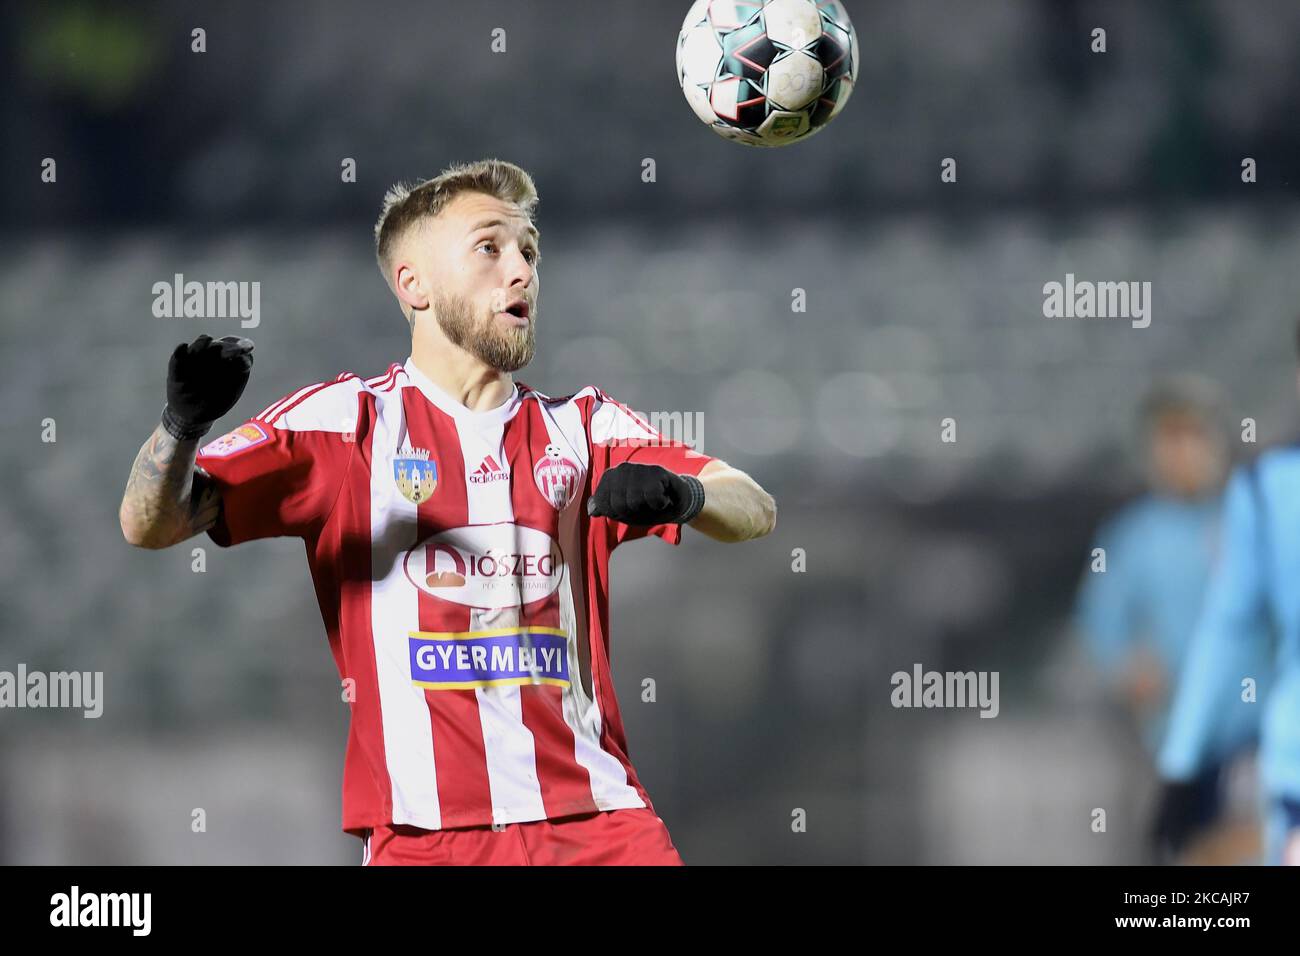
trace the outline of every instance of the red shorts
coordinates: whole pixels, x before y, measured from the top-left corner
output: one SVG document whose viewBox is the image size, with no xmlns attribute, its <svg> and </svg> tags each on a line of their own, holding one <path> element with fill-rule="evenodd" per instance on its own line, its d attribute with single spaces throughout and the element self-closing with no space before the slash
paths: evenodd
<svg viewBox="0 0 1300 956">
<path fill-rule="evenodd" d="M 369 831 L 363 839 L 363 865 L 684 865 L 672 843 L 664 822 L 649 808 L 628 808 L 556 819 L 507 824 L 495 830 L 491 825 L 431 831 L 414 826 L 389 824 Z"/>
</svg>

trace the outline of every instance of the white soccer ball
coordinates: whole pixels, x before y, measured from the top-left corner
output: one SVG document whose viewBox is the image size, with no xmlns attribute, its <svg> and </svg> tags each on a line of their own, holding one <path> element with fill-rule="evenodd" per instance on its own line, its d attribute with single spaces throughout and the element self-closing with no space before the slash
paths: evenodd
<svg viewBox="0 0 1300 956">
<path fill-rule="evenodd" d="M 676 67 L 683 92 L 694 113 L 718 135 L 751 146 L 782 146 L 808 138 L 826 126 L 842 110 L 852 91 L 858 66 L 858 39 L 840 0 L 695 0 L 684 20 L 677 44 Z"/>
</svg>

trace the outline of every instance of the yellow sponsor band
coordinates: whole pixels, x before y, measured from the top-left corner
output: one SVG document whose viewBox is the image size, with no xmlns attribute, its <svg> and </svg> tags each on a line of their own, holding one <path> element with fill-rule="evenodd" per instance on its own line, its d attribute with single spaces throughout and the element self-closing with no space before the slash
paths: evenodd
<svg viewBox="0 0 1300 956">
<path fill-rule="evenodd" d="M 519 626 L 477 631 L 459 632 L 430 632 L 414 631 L 408 632 L 409 636 L 417 639 L 442 641 L 482 639 L 528 633 L 543 634 L 567 637 L 567 632 L 561 628 L 537 626 Z"/>
<path fill-rule="evenodd" d="M 481 680 L 458 682 L 434 682 L 412 681 L 413 685 L 424 689 L 443 690 L 482 689 L 505 686 L 520 686 L 534 684 L 543 684 L 565 688 L 571 685 L 568 680 L 553 678 L 539 678 L 535 680 L 530 677 L 519 677 L 488 680 Z"/>
</svg>

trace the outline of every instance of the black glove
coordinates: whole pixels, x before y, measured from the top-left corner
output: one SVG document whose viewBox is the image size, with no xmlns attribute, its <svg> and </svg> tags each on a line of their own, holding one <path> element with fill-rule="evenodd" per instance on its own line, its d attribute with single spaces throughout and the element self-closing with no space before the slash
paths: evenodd
<svg viewBox="0 0 1300 956">
<path fill-rule="evenodd" d="M 1203 784 L 1194 780 L 1185 782 L 1164 782 L 1160 793 L 1150 835 L 1153 846 L 1158 858 L 1165 859 L 1175 858 L 1187 847 L 1193 837 L 1208 824 L 1205 791 Z"/>
<path fill-rule="evenodd" d="M 230 411 L 241 395 L 249 379 L 253 361 L 252 350 L 255 344 L 248 338 L 227 336 L 215 341 L 205 333 L 188 345 L 180 343 L 169 360 L 167 387 L 167 402 L 162 414 L 162 424 L 166 431 L 179 440 L 192 440 L 206 433 L 215 421 Z"/>
<path fill-rule="evenodd" d="M 693 519 L 703 507 L 705 496 L 702 482 L 693 476 L 676 474 L 663 467 L 628 462 L 614 467 L 604 474 L 596 491 L 587 504 L 588 514 L 593 517 L 606 517 L 631 525 L 651 526 L 663 523 L 683 524 Z"/>
</svg>

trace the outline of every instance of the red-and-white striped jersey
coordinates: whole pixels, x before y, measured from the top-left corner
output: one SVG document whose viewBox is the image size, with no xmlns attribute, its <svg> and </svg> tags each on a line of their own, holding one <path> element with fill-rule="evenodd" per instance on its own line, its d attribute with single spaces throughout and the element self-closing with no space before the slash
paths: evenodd
<svg viewBox="0 0 1300 956">
<path fill-rule="evenodd" d="M 712 458 L 663 438 L 641 418 L 594 386 L 554 400 L 518 382 L 508 401 L 493 410 L 472 412 L 435 385 L 409 360 L 374 379 L 349 374 L 296 391 L 201 449 L 196 462 L 222 490 L 223 514 L 208 534 L 220 547 L 272 536 L 302 536 L 333 657 L 353 701 L 343 785 L 343 828 L 356 833 L 390 822 L 433 829 L 528 821 L 619 808 L 652 806 L 629 759 L 609 663 L 608 560 L 616 545 L 651 533 L 677 545 L 681 526 L 638 527 L 586 515 L 586 502 L 607 469 L 627 461 L 658 464 L 678 473 L 697 474 Z"/>
</svg>

